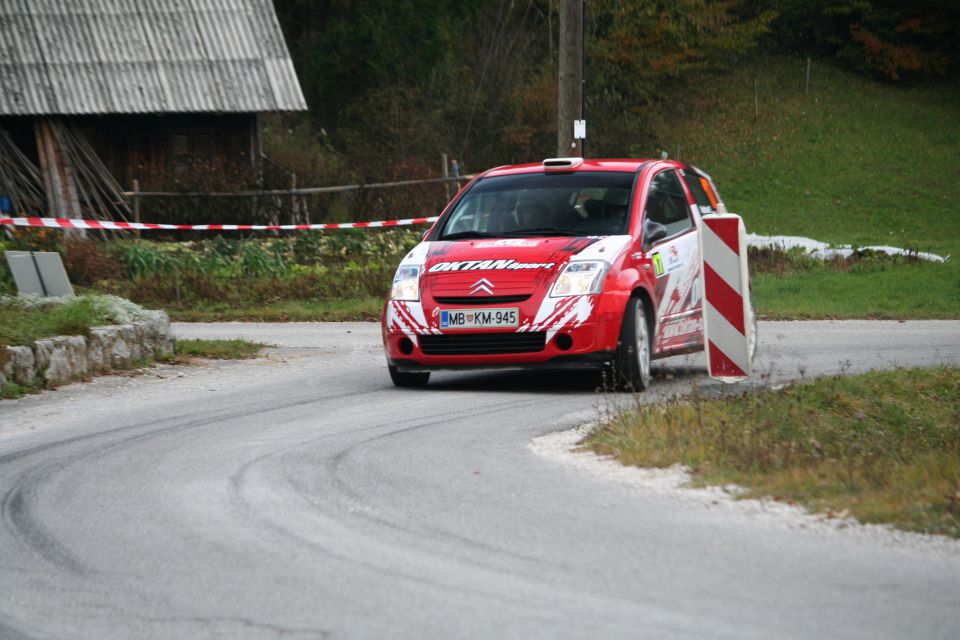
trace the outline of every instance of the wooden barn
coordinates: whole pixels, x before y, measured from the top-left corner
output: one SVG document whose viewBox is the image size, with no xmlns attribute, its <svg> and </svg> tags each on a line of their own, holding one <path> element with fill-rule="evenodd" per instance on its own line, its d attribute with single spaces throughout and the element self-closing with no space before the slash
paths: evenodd
<svg viewBox="0 0 960 640">
<path fill-rule="evenodd" d="M 101 214 L 104 207 L 123 203 L 116 195 L 138 181 L 142 189 L 158 188 L 196 167 L 256 166 L 260 158 L 260 113 L 306 110 L 306 105 L 271 0 L 6 0 L 0 3 L 0 197 L 0 202 L 15 213 L 69 217 Z"/>
</svg>

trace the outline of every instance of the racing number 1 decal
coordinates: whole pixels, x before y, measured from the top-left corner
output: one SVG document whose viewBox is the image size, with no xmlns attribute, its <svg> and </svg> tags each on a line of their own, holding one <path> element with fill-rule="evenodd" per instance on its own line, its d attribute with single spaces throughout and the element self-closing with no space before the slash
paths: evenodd
<svg viewBox="0 0 960 640">
<path fill-rule="evenodd" d="M 658 278 L 664 274 L 664 270 L 662 258 L 661 253 L 653 253 L 652 258 L 655 274 Z"/>
</svg>

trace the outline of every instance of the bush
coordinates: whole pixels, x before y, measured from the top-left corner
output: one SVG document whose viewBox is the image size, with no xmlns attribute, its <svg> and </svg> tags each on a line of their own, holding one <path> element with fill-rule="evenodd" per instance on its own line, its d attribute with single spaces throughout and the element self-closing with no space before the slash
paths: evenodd
<svg viewBox="0 0 960 640">
<path fill-rule="evenodd" d="M 71 239 L 64 241 L 64 265 L 72 283 L 79 285 L 92 285 L 101 280 L 115 277 L 122 267 L 118 261 L 104 251 L 102 242 L 89 239 Z"/>
<path fill-rule="evenodd" d="M 13 227 L 9 232 L 10 239 L 7 243 L 6 250 L 59 252 L 62 248 L 63 232 L 58 229 L 49 229 L 41 227 Z"/>
</svg>

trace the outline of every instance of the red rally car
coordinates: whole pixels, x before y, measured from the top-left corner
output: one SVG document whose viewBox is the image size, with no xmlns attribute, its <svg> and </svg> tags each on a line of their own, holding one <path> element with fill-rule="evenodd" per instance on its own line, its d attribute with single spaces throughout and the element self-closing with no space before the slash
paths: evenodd
<svg viewBox="0 0 960 640">
<path fill-rule="evenodd" d="M 623 385 L 639 391 L 650 383 L 650 360 L 704 349 L 698 232 L 702 216 L 725 211 L 710 177 L 696 168 L 671 160 L 590 160 L 557 157 L 541 163 L 499 167 L 477 176 L 453 199 L 424 238 L 400 263 L 382 316 L 382 332 L 390 376 L 396 386 L 423 386 L 434 369 L 527 368 L 609 368 Z"/>
</svg>

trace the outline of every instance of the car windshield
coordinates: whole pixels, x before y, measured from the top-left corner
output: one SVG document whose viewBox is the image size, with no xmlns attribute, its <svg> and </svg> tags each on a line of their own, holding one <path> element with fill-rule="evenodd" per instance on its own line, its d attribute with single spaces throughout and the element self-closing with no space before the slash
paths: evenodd
<svg viewBox="0 0 960 640">
<path fill-rule="evenodd" d="M 442 223 L 439 240 L 450 240 L 489 237 L 508 237 L 611 235 L 626 233 L 628 228 L 627 211 L 634 173 L 580 171 L 571 173 L 534 173 L 484 178 L 473 185 Z"/>
</svg>

